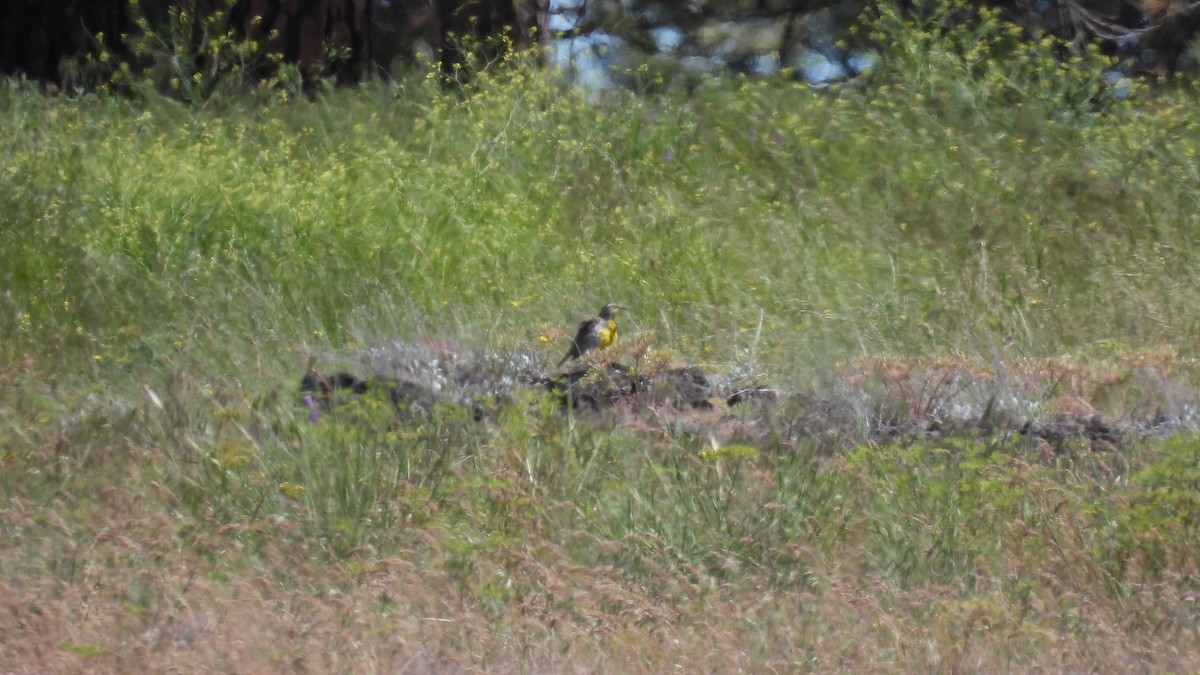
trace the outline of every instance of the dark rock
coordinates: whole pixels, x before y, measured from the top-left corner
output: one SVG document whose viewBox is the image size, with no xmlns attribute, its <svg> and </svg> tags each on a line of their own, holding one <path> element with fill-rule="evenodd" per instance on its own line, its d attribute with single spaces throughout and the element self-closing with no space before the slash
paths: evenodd
<svg viewBox="0 0 1200 675">
<path fill-rule="evenodd" d="M 300 389 L 301 393 L 312 393 L 327 398 L 339 390 L 349 390 L 355 394 L 362 394 L 367 390 L 368 384 L 366 379 L 344 372 L 340 372 L 329 375 L 324 375 L 316 371 L 310 371 L 302 378 Z"/>
</svg>

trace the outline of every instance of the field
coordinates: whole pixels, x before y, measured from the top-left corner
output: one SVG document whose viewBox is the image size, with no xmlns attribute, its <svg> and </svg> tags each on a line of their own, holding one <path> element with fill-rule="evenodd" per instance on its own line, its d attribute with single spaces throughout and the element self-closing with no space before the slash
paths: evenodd
<svg viewBox="0 0 1200 675">
<path fill-rule="evenodd" d="M 527 66 L 486 73 L 464 91 L 419 76 L 306 98 L 283 89 L 186 104 L 155 96 L 47 95 L 20 81 L 0 81 L 0 654 L 0 672 L 187 670 L 348 672 L 1118 671 L 1200 671 L 1200 444 L 1195 407 L 1200 399 L 1200 99 L 1185 87 L 1112 80 L 1098 54 L 1060 59 L 1053 43 L 1019 44 L 1005 30 L 929 32 L 895 26 L 888 52 L 870 75 L 818 91 L 789 81 L 711 80 L 678 87 L 645 73 L 643 90 L 590 98 Z M 710 383 L 702 406 L 627 392 L 595 408 L 568 406 L 543 387 L 578 320 L 611 300 L 625 304 L 619 342 L 605 355 L 637 375 L 696 366 Z M 378 390 L 305 403 L 298 385 L 310 368 L 415 383 L 421 394 L 396 406 Z M 604 386 L 599 367 L 583 383 Z"/>
</svg>

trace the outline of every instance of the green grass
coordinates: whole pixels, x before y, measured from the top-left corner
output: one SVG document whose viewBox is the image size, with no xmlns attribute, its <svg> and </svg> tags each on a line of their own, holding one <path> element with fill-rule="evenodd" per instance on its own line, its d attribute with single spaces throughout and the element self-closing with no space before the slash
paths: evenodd
<svg viewBox="0 0 1200 675">
<path fill-rule="evenodd" d="M 1061 66 L 1050 43 L 1022 45 L 987 16 L 937 37 L 885 15 L 874 24 L 890 42 L 881 66 L 864 79 L 818 91 L 783 81 L 705 81 L 694 92 L 611 93 L 593 102 L 526 68 L 485 75 L 467 91 L 448 92 L 421 78 L 333 92 L 317 100 L 220 100 L 199 109 L 152 97 L 48 97 L 12 79 L 0 85 L 0 516 L 0 664 L 48 670 L 137 670 L 186 661 L 215 669 L 490 670 L 869 670 L 1116 669 L 1195 670 L 1199 448 L 1192 428 L 1103 449 L 1076 438 L 1052 443 L 1008 433 L 901 437 L 888 443 L 844 425 L 828 433 L 803 400 L 842 405 L 842 417 L 924 418 L 968 387 L 975 405 L 1008 392 L 1049 418 L 1068 394 L 1117 419 L 1189 418 L 1197 392 L 1200 107 L 1193 92 L 1141 87 L 1119 100 L 1102 84 L 1103 58 L 1092 54 Z M 622 339 L 732 377 L 747 376 L 802 397 L 713 419 L 656 411 L 568 417 L 540 393 L 518 389 L 487 402 L 484 422 L 448 400 L 398 417 L 385 399 L 370 395 L 310 421 L 295 388 L 307 366 L 362 370 L 365 350 L 397 340 L 461 354 L 558 360 L 573 322 L 610 300 L 625 304 Z"/>
</svg>

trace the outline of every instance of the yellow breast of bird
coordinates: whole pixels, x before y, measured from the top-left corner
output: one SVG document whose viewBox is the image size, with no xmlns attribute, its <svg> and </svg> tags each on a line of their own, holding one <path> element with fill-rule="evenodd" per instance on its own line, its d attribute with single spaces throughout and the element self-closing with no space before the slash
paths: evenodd
<svg viewBox="0 0 1200 675">
<path fill-rule="evenodd" d="M 606 324 L 601 327 L 599 338 L 599 344 L 600 348 L 606 348 L 616 340 L 618 332 L 617 322 L 609 319 Z"/>
</svg>

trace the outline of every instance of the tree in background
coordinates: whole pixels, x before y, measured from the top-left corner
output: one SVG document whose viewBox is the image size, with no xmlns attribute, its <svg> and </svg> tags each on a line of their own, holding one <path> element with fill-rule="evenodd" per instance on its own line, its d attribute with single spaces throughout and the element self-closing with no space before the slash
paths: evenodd
<svg viewBox="0 0 1200 675">
<path fill-rule="evenodd" d="M 0 15 L 0 73 L 9 74 L 20 73 L 32 79 L 47 82 L 58 82 L 62 80 L 60 66 L 64 60 L 77 60 L 102 50 L 122 56 L 126 53 L 121 38 L 134 28 L 133 18 L 129 14 L 127 0 L 90 0 L 85 2 L 65 0 L 13 0 Z"/>
<path fill-rule="evenodd" d="M 19 73 L 38 81 L 80 88 L 151 81 L 155 87 L 186 98 L 205 98 L 222 79 L 258 83 L 281 77 L 286 81 L 351 83 L 419 61 L 438 66 L 447 82 L 464 82 L 476 68 L 494 64 L 511 52 L 582 40 L 587 50 L 608 52 L 604 66 L 631 73 L 644 63 L 663 71 L 729 71 L 766 74 L 788 69 L 815 81 L 847 76 L 861 69 L 852 43 L 844 41 L 849 25 L 882 0 L 397 0 L 12 0 L 0 17 L 0 73 Z M 996 7 L 1025 29 L 1029 40 L 1052 34 L 1078 47 L 1098 39 L 1109 52 L 1121 54 L 1131 70 L 1162 76 L 1197 67 L 1200 0 L 961 0 L 956 7 Z M 896 0 L 903 13 L 927 13 L 938 0 Z"/>
<path fill-rule="evenodd" d="M 188 98 L 203 97 L 224 77 L 261 81 L 278 75 L 281 66 L 292 68 L 308 83 L 327 78 L 344 85 L 359 82 L 371 74 L 374 64 L 390 64 L 396 57 L 412 62 L 423 44 L 447 75 L 456 79 L 466 64 L 475 60 L 490 64 L 511 51 L 546 44 L 548 0 L 127 0 L 20 0 L 0 17 L 0 73 L 21 74 L 41 82 L 87 87 L 109 82 L 124 83 L 147 74 L 157 87 Z"/>
<path fill-rule="evenodd" d="M 670 0 L 559 0 L 552 25 L 564 37 L 583 40 L 608 53 L 606 61 L 620 72 L 642 62 L 669 72 L 728 70 L 736 72 L 770 74 L 786 68 L 814 81 L 847 77 L 860 69 L 854 39 L 847 39 L 849 28 L 865 14 L 876 15 L 894 4 L 902 15 L 918 20 L 932 14 L 964 17 L 982 8 L 999 9 L 1006 19 L 1025 28 L 1025 39 L 1038 40 L 1048 34 L 1063 40 L 1078 55 L 1086 42 L 1098 40 L 1107 52 L 1121 55 L 1129 70 L 1159 76 L 1195 68 L 1200 49 L 1196 38 L 1200 25 L 1200 0 L 857 0 L 751 0 L 674 2 Z"/>
</svg>

